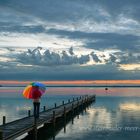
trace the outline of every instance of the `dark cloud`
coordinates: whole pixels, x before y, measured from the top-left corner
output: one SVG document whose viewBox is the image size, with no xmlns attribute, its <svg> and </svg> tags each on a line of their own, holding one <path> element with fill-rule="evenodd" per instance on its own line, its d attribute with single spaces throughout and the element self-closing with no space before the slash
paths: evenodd
<svg viewBox="0 0 140 140">
<path fill-rule="evenodd" d="M 70 47 L 69 50 L 70 55 L 74 55 L 73 47 Z"/>
<path fill-rule="evenodd" d="M 140 49 L 140 47 L 139 43 L 140 37 L 135 35 L 129 35 L 114 33 L 98 33 L 92 32 L 94 33 L 89 33 L 78 31 L 69 31 L 61 30 L 51 29 L 47 31 L 49 32 L 47 33 L 59 35 L 62 37 L 67 37 L 71 39 L 87 39 L 87 44 L 86 42 L 85 47 L 90 48 L 101 50 L 104 49 L 115 49 L 137 51 Z"/>
<path fill-rule="evenodd" d="M 118 63 L 116 62 L 118 58 L 119 57 L 114 56 L 116 55 L 110 54 L 110 57 L 109 62 L 114 63 Z"/>
<path fill-rule="evenodd" d="M 10 47 L 5 47 L 8 51 L 12 52 L 16 50 Z"/>
<path fill-rule="evenodd" d="M 118 53 L 117 52 L 117 57 L 121 60 L 117 63 L 120 64 L 140 64 L 140 58 L 139 60 L 140 56 L 139 52 L 135 53 L 131 52 L 126 53 L 122 52 Z"/>
<path fill-rule="evenodd" d="M 12 25 L 9 23 L 5 23 L 7 24 L 0 22 L 0 32 L 10 32 L 14 33 L 12 32 L 25 33 L 45 33 L 46 32 L 44 27 L 40 25 L 29 25 L 31 26 L 27 25 L 29 26 L 19 25 L 14 25 L 16 24 Z"/>
<path fill-rule="evenodd" d="M 98 20 L 102 20 L 102 18 L 100 18 L 91 11 L 95 11 L 97 10 L 91 7 L 95 5 L 92 2 L 92 5 L 89 5 L 87 1 L 82 0 L 82 1 L 77 0 L 79 1 L 70 0 L 72 1 L 66 0 L 39 0 L 41 1 L 35 0 L 28 0 L 28 3 L 24 2 L 21 0 L 8 0 L 5 2 L 1 2 L 1 5 L 9 7 L 21 12 L 35 16 L 49 21 L 58 22 L 73 22 L 84 17 L 94 17 Z M 98 11 L 98 8 L 97 9 Z M 34 10 L 35 9 L 37 10 Z"/>
<path fill-rule="evenodd" d="M 114 18 L 118 16 L 119 14 L 123 13 L 136 19 L 139 20 L 139 9 L 140 1 L 138 0 L 114 0 L 116 1 L 108 0 L 101 0 L 103 1 L 97 0 L 51 0 L 39 0 L 41 1 L 35 0 L 28 0 L 28 3 L 25 2 L 21 0 L 4 0 L 6 1 L 2 0 L 0 2 L 1 5 L 8 6 L 20 11 L 34 15 L 50 21 L 60 21 L 58 22 L 73 20 L 71 21 L 75 21 L 78 19 L 85 17 L 89 18 L 92 17 L 96 18 L 96 20 L 105 20 L 98 16 L 99 11 L 97 10 L 101 7 L 108 11 L 112 16 L 112 18 Z M 21 9 L 25 9 L 26 10 L 21 10 Z M 97 14 L 94 13 L 97 12 Z"/>
<path fill-rule="evenodd" d="M 95 62 L 100 63 L 102 62 L 97 55 L 98 54 L 93 53 L 95 52 L 90 52 L 92 53 L 90 54 Z"/>
<path fill-rule="evenodd" d="M 27 67 L 28 68 L 24 67 L 14 67 L 10 69 L 6 69 L 1 72 L 0 73 L 1 80 L 9 80 L 7 79 L 16 80 L 76 80 L 83 80 L 83 79 L 88 80 L 92 80 L 111 79 L 139 79 L 140 77 L 140 72 L 138 71 L 133 72 L 129 71 L 127 72 L 122 70 L 118 70 L 118 68 L 114 65 L 109 64 L 105 65 L 98 65 L 79 67 L 81 66 L 72 66 L 70 67 L 66 65 L 65 66 L 49 67 L 31 67 L 33 68 Z"/>
<path fill-rule="evenodd" d="M 138 12 L 140 9 L 140 1 L 138 0 L 115 0 L 116 1 L 108 0 L 109 1 L 103 0 L 102 1 L 96 0 L 91 1 L 94 2 L 101 4 L 99 5 L 103 5 L 106 10 L 110 13 L 112 13 L 112 16 L 117 17 L 119 13 L 123 13 L 137 20 L 140 21 L 140 18 L 138 13 L 140 12 Z"/>
</svg>

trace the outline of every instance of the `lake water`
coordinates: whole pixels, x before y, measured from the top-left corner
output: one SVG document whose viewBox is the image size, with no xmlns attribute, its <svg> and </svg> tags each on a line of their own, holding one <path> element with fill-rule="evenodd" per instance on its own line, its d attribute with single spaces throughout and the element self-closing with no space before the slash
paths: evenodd
<svg viewBox="0 0 140 140">
<path fill-rule="evenodd" d="M 47 94 L 42 97 L 41 102 L 42 106 L 46 105 L 48 108 L 54 106 L 54 103 L 61 104 L 63 99 L 66 102 L 74 97 L 87 94 L 96 94 L 96 102 L 90 106 L 90 107 L 84 114 L 80 114 L 79 119 L 74 117 L 74 124 L 68 123 L 66 127 L 66 134 L 63 129 L 57 134 L 55 139 L 58 140 L 103 140 L 101 139 L 110 140 L 139 140 L 140 134 L 140 88 L 111 88 L 107 91 L 104 90 L 104 88 L 60 88 L 47 88 Z M 8 88 L 0 87 L 0 122 L 2 122 L 2 116 L 6 116 L 8 121 L 10 121 L 27 116 L 27 110 L 32 109 L 32 101 L 22 98 L 22 88 Z"/>
</svg>

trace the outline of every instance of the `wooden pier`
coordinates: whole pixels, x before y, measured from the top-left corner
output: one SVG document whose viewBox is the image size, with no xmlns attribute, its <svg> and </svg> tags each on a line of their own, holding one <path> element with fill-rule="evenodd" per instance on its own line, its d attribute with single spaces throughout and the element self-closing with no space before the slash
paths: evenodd
<svg viewBox="0 0 140 140">
<path fill-rule="evenodd" d="M 44 109 L 40 114 L 39 118 L 35 121 L 34 116 L 30 114 L 30 112 L 29 111 L 28 117 L 23 118 L 12 122 L 7 123 L 5 122 L 5 118 L 3 118 L 3 125 L 0 125 L 0 140 L 12 140 L 26 133 L 30 134 L 29 135 L 33 133 L 33 132 L 37 132 L 37 128 L 45 126 L 47 126 L 48 123 L 52 123 L 55 128 L 55 125 L 56 119 L 63 117 L 65 122 L 65 120 L 67 116 L 67 114 L 71 113 L 71 118 L 72 116 L 74 111 L 77 111 L 81 110 L 82 111 L 92 103 L 95 101 L 95 95 L 91 95 L 93 96 L 82 96 L 82 97 L 71 100 L 67 100 L 69 101 L 66 103 L 62 102 L 62 105 L 57 106 L 55 103 L 54 107 L 55 108 L 53 108 L 46 110 L 44 106 Z M 38 138 L 33 138 L 36 139 Z"/>
</svg>

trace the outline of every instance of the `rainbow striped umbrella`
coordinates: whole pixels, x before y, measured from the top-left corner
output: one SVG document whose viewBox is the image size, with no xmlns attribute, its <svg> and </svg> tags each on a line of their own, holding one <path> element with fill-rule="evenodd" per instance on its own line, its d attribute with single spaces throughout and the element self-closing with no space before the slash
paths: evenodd
<svg viewBox="0 0 140 140">
<path fill-rule="evenodd" d="M 38 82 L 34 82 L 30 84 L 24 89 L 23 94 L 24 97 L 30 99 L 38 99 L 39 98 L 45 93 L 46 87 L 44 84 Z"/>
</svg>

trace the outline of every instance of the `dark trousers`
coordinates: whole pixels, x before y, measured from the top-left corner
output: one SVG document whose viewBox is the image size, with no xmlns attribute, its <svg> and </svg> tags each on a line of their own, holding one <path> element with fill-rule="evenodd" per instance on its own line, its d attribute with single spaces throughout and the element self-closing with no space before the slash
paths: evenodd
<svg viewBox="0 0 140 140">
<path fill-rule="evenodd" d="M 39 118 L 40 103 L 39 102 L 35 102 L 33 103 L 34 107 L 34 117 Z"/>
</svg>

